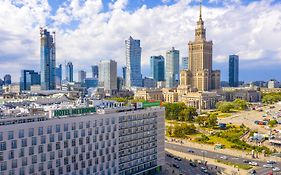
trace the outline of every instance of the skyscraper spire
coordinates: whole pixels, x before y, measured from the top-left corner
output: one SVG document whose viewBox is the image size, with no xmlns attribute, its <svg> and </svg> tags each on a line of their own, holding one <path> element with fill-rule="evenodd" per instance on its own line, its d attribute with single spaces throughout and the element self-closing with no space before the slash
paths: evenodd
<svg viewBox="0 0 281 175">
<path fill-rule="evenodd" d="M 199 20 L 202 20 L 202 0 L 200 0 L 200 13 Z"/>
</svg>

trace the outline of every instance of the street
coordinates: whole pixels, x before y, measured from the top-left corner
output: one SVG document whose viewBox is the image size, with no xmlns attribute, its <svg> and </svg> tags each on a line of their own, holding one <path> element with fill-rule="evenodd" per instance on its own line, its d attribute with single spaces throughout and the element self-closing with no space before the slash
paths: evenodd
<svg viewBox="0 0 281 175">
<path fill-rule="evenodd" d="M 272 170 L 269 168 L 265 168 L 262 166 L 266 164 L 267 163 L 254 159 L 254 160 L 237 157 L 223 154 L 205 150 L 191 147 L 179 145 L 174 143 L 167 143 L 166 141 L 165 146 L 165 148 L 188 154 L 194 154 L 192 155 L 202 156 L 202 159 L 204 159 L 204 157 L 214 159 L 219 159 L 223 160 L 221 158 L 227 159 L 227 161 L 235 163 L 244 164 L 246 163 L 242 162 L 245 160 L 257 162 L 259 166 L 257 167 L 256 172 L 257 170 L 257 175 L 265 175 L 271 172 Z M 274 167 L 281 167 L 281 162 L 277 162 L 277 164 L 274 164 Z M 281 174 L 280 172 L 274 172 L 274 174 Z M 194 153 L 190 153 L 189 150 L 192 150 L 193 152 Z"/>
</svg>

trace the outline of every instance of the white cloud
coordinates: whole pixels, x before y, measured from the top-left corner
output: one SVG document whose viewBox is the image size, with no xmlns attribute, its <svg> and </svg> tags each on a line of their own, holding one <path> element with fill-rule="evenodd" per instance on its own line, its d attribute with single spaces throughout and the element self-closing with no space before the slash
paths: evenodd
<svg viewBox="0 0 281 175">
<path fill-rule="evenodd" d="M 110 11 L 104 12 L 104 7 L 109 4 L 102 4 L 102 0 L 87 0 L 83 3 L 78 0 L 70 0 L 63 4 L 56 12 L 54 16 L 50 15 L 50 8 L 46 0 L 42 4 L 35 0 L 20 1 L 16 6 L 7 1 L 0 0 L 0 61 L 3 62 L 3 57 L 16 60 L 20 64 L 22 68 L 31 68 L 36 66 L 38 71 L 40 62 L 39 47 L 39 26 L 47 24 L 48 18 L 52 18 L 54 21 L 50 28 L 57 31 L 57 62 L 62 63 L 66 60 L 73 61 L 75 70 L 85 69 L 90 71 L 90 65 L 95 64 L 101 59 L 116 59 L 120 67 L 125 64 L 125 55 L 124 40 L 131 36 L 137 39 L 140 39 L 143 50 L 142 57 L 143 69 L 148 71 L 149 57 L 152 55 L 165 55 L 166 50 L 174 46 L 181 51 L 181 56 L 186 56 L 188 53 L 188 41 L 194 40 L 194 31 L 198 15 L 198 6 L 190 6 L 188 5 L 191 0 L 179 0 L 176 4 L 169 6 L 157 6 L 153 8 L 149 8 L 144 5 L 133 12 L 128 12 L 125 10 L 129 0 L 118 0 L 110 3 Z M 238 53 L 242 60 L 255 60 L 260 63 L 264 62 L 268 62 L 276 64 L 281 64 L 281 48 L 280 44 L 281 32 L 281 4 L 272 5 L 266 0 L 251 3 L 246 6 L 242 5 L 239 0 L 233 0 L 233 5 L 230 3 L 223 7 L 203 7 L 203 17 L 205 21 L 205 26 L 207 30 L 207 38 L 214 41 L 214 65 L 217 62 L 225 62 L 229 54 Z M 9 59 L 6 62 L 0 65 L 1 73 L 9 72 Z M 64 28 L 63 24 L 72 25 L 74 21 L 78 22 L 74 28 Z M 13 70 L 13 75 L 19 74 L 18 68 Z"/>
</svg>

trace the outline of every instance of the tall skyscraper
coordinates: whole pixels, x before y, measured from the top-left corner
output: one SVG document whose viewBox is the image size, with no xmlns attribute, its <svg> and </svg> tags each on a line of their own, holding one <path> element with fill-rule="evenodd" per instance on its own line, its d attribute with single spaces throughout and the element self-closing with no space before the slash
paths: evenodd
<svg viewBox="0 0 281 175">
<path fill-rule="evenodd" d="M 93 65 L 92 68 L 92 78 L 98 78 L 99 76 L 99 69 L 98 65 Z"/>
<path fill-rule="evenodd" d="M 84 82 L 86 78 L 86 72 L 84 70 L 80 70 L 78 73 L 78 82 L 83 83 L 84 83 Z"/>
<path fill-rule="evenodd" d="M 62 64 L 58 64 L 60 65 L 57 67 L 56 66 L 55 73 L 55 79 L 56 85 L 61 85 L 62 77 Z"/>
<path fill-rule="evenodd" d="M 180 70 L 188 70 L 188 57 L 182 57 L 181 59 L 180 68 L 181 66 Z"/>
<path fill-rule="evenodd" d="M 238 87 L 239 85 L 239 56 L 237 55 L 230 55 L 229 58 L 229 86 L 232 87 Z"/>
<path fill-rule="evenodd" d="M 6 74 L 4 77 L 4 85 L 10 85 L 11 83 L 11 75 L 10 74 Z"/>
<path fill-rule="evenodd" d="M 126 86 L 127 88 L 134 87 L 141 87 L 142 85 L 141 63 L 141 53 L 140 40 L 136 40 L 134 39 L 130 36 L 128 40 L 125 41 L 126 53 Z"/>
<path fill-rule="evenodd" d="M 151 77 L 156 81 L 164 81 L 165 79 L 165 64 L 164 57 L 160 55 L 161 56 L 151 56 L 150 60 L 151 72 Z"/>
<path fill-rule="evenodd" d="M 73 82 L 73 66 L 72 62 L 68 62 L 65 67 L 65 69 L 66 81 L 71 82 Z"/>
<path fill-rule="evenodd" d="M 51 90 L 55 89 L 55 75 L 56 57 L 56 52 L 55 39 L 55 35 L 54 31 L 52 36 L 46 29 L 41 28 L 40 31 L 41 51 L 41 89 L 44 90 Z"/>
<path fill-rule="evenodd" d="M 117 90 L 117 62 L 113 60 L 101 60 L 99 64 L 99 85 L 105 88 L 103 89 L 107 91 Z"/>
<path fill-rule="evenodd" d="M 40 74 L 36 72 L 33 70 L 21 70 L 20 85 L 20 90 L 23 91 L 28 91 L 30 90 L 32 85 L 39 85 L 40 83 Z"/>
<path fill-rule="evenodd" d="M 202 5 L 200 2 L 200 12 L 199 19 L 197 23 L 197 26 L 195 30 L 195 41 L 190 41 L 188 45 L 189 45 L 189 51 L 188 70 L 182 70 L 180 80 L 185 83 L 179 83 L 183 86 L 188 86 L 189 89 L 201 91 L 208 91 L 214 89 L 220 89 L 220 70 L 212 70 L 212 48 L 213 44 L 212 41 L 206 41 L 206 30 L 204 27 L 204 22 L 202 19 Z"/>
<path fill-rule="evenodd" d="M 175 50 L 175 49 L 173 46 L 172 49 L 166 52 L 165 69 L 165 73 L 166 87 L 168 88 L 172 88 L 177 86 L 178 85 L 179 73 L 179 50 Z"/>
<path fill-rule="evenodd" d="M 125 85 L 126 79 L 126 68 L 127 70 L 126 66 L 123 66 L 122 69 L 122 77 Z"/>
</svg>

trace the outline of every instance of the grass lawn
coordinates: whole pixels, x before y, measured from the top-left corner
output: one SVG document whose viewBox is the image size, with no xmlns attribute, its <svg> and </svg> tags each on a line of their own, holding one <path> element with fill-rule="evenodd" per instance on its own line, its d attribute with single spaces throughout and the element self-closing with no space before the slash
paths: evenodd
<svg viewBox="0 0 281 175">
<path fill-rule="evenodd" d="M 215 136 L 211 136 L 209 137 L 210 139 L 208 142 L 216 144 L 221 144 L 225 146 L 225 148 L 231 148 L 232 145 L 236 145 L 228 141 L 224 138 L 219 137 Z"/>
<path fill-rule="evenodd" d="M 246 164 L 242 164 L 230 162 L 226 160 L 217 160 L 218 163 L 222 163 L 230 166 L 234 166 L 240 169 L 247 170 L 252 169 L 250 168 L 254 168 L 251 166 Z"/>
</svg>

